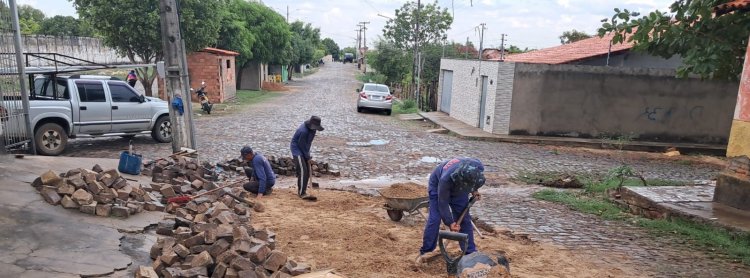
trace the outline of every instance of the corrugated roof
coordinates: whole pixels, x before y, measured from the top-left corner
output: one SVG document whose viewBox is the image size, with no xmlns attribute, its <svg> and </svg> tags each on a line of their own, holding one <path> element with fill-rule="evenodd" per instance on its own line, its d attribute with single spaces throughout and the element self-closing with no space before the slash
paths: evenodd
<svg viewBox="0 0 750 278">
<path fill-rule="evenodd" d="M 614 34 L 608 34 L 601 38 L 597 36 L 572 43 L 533 51 L 524 53 L 509 55 L 505 56 L 505 61 L 529 63 L 550 64 L 564 64 L 599 56 L 606 55 L 609 50 L 611 40 Z M 610 52 L 615 53 L 628 50 L 633 47 L 633 43 L 625 42 L 626 43 L 613 44 Z M 491 59 L 495 61 L 500 59 Z"/>
<path fill-rule="evenodd" d="M 222 49 L 207 47 L 200 51 L 221 55 L 236 56 L 240 55 L 238 54 L 240 53 L 236 52 Z"/>
<path fill-rule="evenodd" d="M 735 11 L 741 10 L 744 11 L 750 11 L 750 0 L 734 0 L 714 7 L 714 11 L 716 14 L 718 16 Z"/>
</svg>

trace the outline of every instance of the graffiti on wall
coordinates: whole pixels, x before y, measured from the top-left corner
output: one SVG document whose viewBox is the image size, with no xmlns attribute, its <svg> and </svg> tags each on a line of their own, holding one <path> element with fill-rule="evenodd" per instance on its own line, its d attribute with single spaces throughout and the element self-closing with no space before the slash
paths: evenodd
<svg viewBox="0 0 750 278">
<path fill-rule="evenodd" d="M 695 106 L 687 108 L 683 110 L 675 107 L 668 107 L 668 108 L 656 106 L 646 106 L 640 113 L 636 119 L 639 120 L 645 120 L 653 122 L 658 122 L 663 123 L 669 120 L 679 112 L 684 111 L 686 112 L 683 114 L 679 114 L 679 117 L 684 117 L 688 119 L 693 121 L 697 121 L 702 119 L 705 108 L 704 106 Z"/>
</svg>

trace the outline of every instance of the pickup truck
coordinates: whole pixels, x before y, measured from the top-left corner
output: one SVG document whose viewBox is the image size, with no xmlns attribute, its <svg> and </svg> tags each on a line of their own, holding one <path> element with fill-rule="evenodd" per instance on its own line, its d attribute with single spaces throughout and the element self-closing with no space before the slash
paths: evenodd
<svg viewBox="0 0 750 278">
<path fill-rule="evenodd" d="M 29 117 L 33 131 L 33 139 L 38 153 L 44 155 L 59 155 L 64 151 L 69 138 L 83 137 L 116 136 L 130 137 L 147 132 L 157 141 L 162 143 L 171 142 L 172 136 L 168 103 L 160 99 L 141 95 L 125 82 L 113 77 L 101 76 L 74 75 L 65 77 L 40 76 L 35 78 L 30 96 Z M 13 125 L 5 129 L 6 134 L 25 134 L 25 132 L 10 129 Z M 20 107 L 20 105 L 3 105 L 8 106 Z M 21 100 L 5 100 L 5 102 Z"/>
</svg>

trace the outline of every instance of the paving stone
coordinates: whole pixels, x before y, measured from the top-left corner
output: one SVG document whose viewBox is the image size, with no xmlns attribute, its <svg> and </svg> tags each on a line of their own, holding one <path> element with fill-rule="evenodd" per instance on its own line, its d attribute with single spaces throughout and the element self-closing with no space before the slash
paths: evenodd
<svg viewBox="0 0 750 278">
<path fill-rule="evenodd" d="M 131 215 L 130 210 L 128 207 L 120 206 L 113 206 L 111 211 L 111 215 L 115 217 L 126 218 L 127 218 Z"/>
<path fill-rule="evenodd" d="M 45 185 L 52 185 L 57 183 L 62 180 L 61 179 L 61 178 L 58 174 L 51 170 L 49 170 L 40 176 L 42 184 Z"/>
<path fill-rule="evenodd" d="M 272 272 L 274 272 L 278 271 L 284 266 L 287 261 L 287 257 L 288 258 L 286 254 L 278 250 L 275 250 L 271 251 L 263 264 L 263 267 L 268 270 Z"/>
<path fill-rule="evenodd" d="M 96 211 L 97 203 L 96 201 L 92 201 L 92 202 L 88 204 L 80 205 L 80 206 L 79 210 L 83 213 L 93 215 L 95 215 Z"/>
<path fill-rule="evenodd" d="M 139 266 L 135 274 L 135 278 L 159 278 L 159 277 L 155 270 L 151 267 L 143 266 Z"/>
<path fill-rule="evenodd" d="M 213 259 L 210 254 L 206 251 L 203 251 L 194 257 L 191 261 L 191 266 L 194 267 L 206 267 L 214 263 Z"/>
<path fill-rule="evenodd" d="M 40 192 L 42 196 L 46 202 L 52 205 L 56 205 L 60 203 L 61 199 L 60 195 L 57 192 L 56 188 L 54 187 L 48 186 L 44 186 Z"/>
<path fill-rule="evenodd" d="M 63 208 L 70 209 L 78 209 L 79 207 L 79 205 L 68 196 L 63 196 L 60 202 Z"/>
<path fill-rule="evenodd" d="M 111 213 L 112 209 L 112 205 L 110 204 L 98 204 L 96 207 L 96 215 L 98 216 L 109 217 Z"/>
</svg>

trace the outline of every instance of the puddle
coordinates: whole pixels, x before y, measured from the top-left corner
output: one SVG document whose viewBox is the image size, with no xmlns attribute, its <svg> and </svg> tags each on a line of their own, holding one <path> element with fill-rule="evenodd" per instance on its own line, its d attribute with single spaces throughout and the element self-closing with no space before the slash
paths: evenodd
<svg viewBox="0 0 750 278">
<path fill-rule="evenodd" d="M 371 140 L 367 142 L 347 142 L 346 145 L 350 146 L 361 147 L 380 146 L 386 145 L 390 142 L 389 140 L 375 139 L 376 140 Z"/>
<path fill-rule="evenodd" d="M 132 262 L 127 271 L 128 272 L 133 271 L 134 273 L 138 266 L 142 265 L 149 266 L 153 263 L 150 257 L 150 249 L 156 242 L 158 237 L 155 232 L 155 227 L 152 228 L 148 228 L 142 233 L 123 233 L 123 236 L 120 240 L 120 252 L 127 255 L 131 258 Z"/>
<path fill-rule="evenodd" d="M 427 163 L 438 163 L 442 161 L 442 160 L 436 157 L 425 156 L 420 159 L 420 162 Z"/>
</svg>

